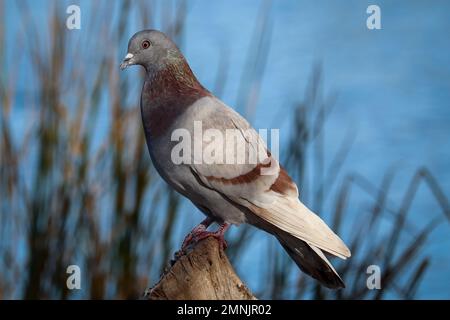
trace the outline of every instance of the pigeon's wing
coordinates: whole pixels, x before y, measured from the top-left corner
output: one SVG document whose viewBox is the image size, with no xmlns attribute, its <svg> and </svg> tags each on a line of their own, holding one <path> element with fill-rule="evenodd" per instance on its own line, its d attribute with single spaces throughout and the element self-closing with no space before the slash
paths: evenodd
<svg viewBox="0 0 450 320">
<path fill-rule="evenodd" d="M 208 139 L 207 143 L 203 142 L 203 151 L 219 150 L 224 145 L 224 160 L 228 155 L 228 160 L 223 163 L 211 163 L 191 164 L 191 170 L 197 180 L 205 186 L 216 191 L 231 201 L 247 208 L 254 214 L 268 223 L 318 248 L 344 259 L 350 256 L 350 251 L 340 238 L 326 225 L 324 221 L 299 201 L 297 187 L 287 173 L 270 153 L 260 135 L 236 112 L 223 104 L 218 100 L 214 100 L 214 112 L 208 114 L 207 125 L 206 129 L 219 130 L 224 136 L 227 129 L 237 129 L 232 132 L 240 134 L 240 138 L 233 143 L 225 136 L 225 143 L 219 139 Z M 239 164 L 243 152 L 249 160 L 256 149 L 258 155 L 256 161 L 247 161 L 243 164 Z M 237 150 L 241 150 L 241 155 L 237 155 Z"/>
</svg>

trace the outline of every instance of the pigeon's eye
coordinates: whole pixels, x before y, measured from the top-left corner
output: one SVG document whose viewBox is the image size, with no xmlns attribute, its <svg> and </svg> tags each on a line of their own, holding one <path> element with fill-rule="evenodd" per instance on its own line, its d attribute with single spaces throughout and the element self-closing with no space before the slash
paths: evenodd
<svg viewBox="0 0 450 320">
<path fill-rule="evenodd" d="M 142 48 L 145 49 L 149 48 L 150 46 L 150 41 L 146 40 L 144 40 L 141 45 Z"/>
</svg>

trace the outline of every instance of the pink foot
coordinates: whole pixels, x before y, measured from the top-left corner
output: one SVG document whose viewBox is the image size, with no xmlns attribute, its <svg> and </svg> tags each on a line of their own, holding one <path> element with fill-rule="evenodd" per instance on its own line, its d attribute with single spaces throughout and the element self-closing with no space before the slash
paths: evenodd
<svg viewBox="0 0 450 320">
<path fill-rule="evenodd" d="M 230 226 L 230 224 L 226 223 L 221 224 L 218 230 L 214 232 L 211 232 L 206 230 L 213 221 L 211 218 L 207 218 L 197 226 L 188 234 L 184 240 L 182 245 L 181 252 L 185 252 L 189 245 L 196 243 L 206 238 L 210 237 L 214 237 L 219 241 L 222 248 L 225 249 L 227 248 L 227 244 L 223 236 Z"/>
<path fill-rule="evenodd" d="M 207 231 L 206 230 L 213 222 L 212 218 L 207 217 L 209 218 L 204 219 L 201 223 L 192 229 L 190 233 L 186 236 L 182 244 L 181 251 L 185 251 L 185 250 L 194 240 L 197 235 Z"/>
<path fill-rule="evenodd" d="M 225 232 L 227 231 L 230 226 L 228 223 L 223 223 L 219 228 L 218 230 L 214 232 L 204 231 L 202 232 L 197 234 L 194 239 L 196 244 L 200 241 L 209 237 L 213 237 L 217 239 L 219 242 L 221 246 L 221 248 L 225 250 L 227 247 L 227 243 L 224 237 Z"/>
</svg>

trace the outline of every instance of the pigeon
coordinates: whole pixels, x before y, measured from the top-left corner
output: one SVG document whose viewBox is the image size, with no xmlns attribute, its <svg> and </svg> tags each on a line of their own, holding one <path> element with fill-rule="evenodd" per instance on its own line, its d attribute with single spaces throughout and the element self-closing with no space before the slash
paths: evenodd
<svg viewBox="0 0 450 320">
<path fill-rule="evenodd" d="M 207 217 L 192 230 L 184 240 L 182 248 L 207 237 L 216 237 L 225 248 L 224 234 L 230 225 L 249 224 L 274 236 L 301 270 L 329 289 L 345 288 L 345 284 L 325 255 L 330 255 L 345 259 L 352 255 L 344 243 L 326 224 L 323 220 L 304 205 L 300 200 L 297 186 L 270 151 L 261 137 L 245 118 L 216 97 L 199 82 L 176 44 L 162 32 L 155 30 L 142 30 L 133 35 L 128 44 L 128 51 L 119 68 L 123 70 L 132 65 L 142 65 L 146 72 L 140 102 L 142 121 L 149 153 L 154 166 L 162 178 L 176 191 L 190 200 Z M 177 154 L 176 150 L 185 139 L 191 141 L 191 148 L 185 148 Z M 216 222 L 220 226 L 216 231 L 207 231 L 208 226 Z M 229 131 L 233 133 L 232 139 L 220 140 L 219 136 L 226 137 Z M 216 150 L 209 154 L 207 150 Z"/>
</svg>

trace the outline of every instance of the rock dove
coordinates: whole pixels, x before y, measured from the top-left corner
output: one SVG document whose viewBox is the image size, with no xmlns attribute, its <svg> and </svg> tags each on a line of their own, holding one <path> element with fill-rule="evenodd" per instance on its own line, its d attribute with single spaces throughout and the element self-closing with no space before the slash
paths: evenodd
<svg viewBox="0 0 450 320">
<path fill-rule="evenodd" d="M 128 52 L 120 66 L 122 70 L 132 65 L 142 65 L 146 73 L 141 95 L 141 114 L 148 148 L 152 162 L 161 176 L 171 187 L 191 201 L 207 218 L 191 231 L 185 240 L 183 246 L 209 236 L 217 237 L 225 244 L 223 237 L 230 224 L 248 223 L 275 236 L 300 269 L 328 288 L 336 289 L 345 287 L 344 283 L 323 252 L 345 259 L 352 254 L 342 240 L 326 225 L 324 221 L 300 202 L 297 186 L 272 155 L 259 135 L 242 116 L 222 102 L 200 84 L 178 47 L 164 34 L 156 30 L 143 30 L 133 35 L 128 44 Z M 228 130 L 237 130 L 240 139 L 216 143 L 223 149 L 222 158 L 228 161 L 202 161 L 202 157 L 215 140 L 195 133 L 195 125 L 201 124 L 202 132 L 210 131 L 226 136 Z M 193 150 L 183 150 L 182 155 L 186 161 L 173 161 L 174 149 L 180 142 L 175 133 L 181 129 L 194 140 Z M 245 149 L 244 154 L 246 161 L 238 161 L 236 147 Z M 210 232 L 206 230 L 214 221 L 220 225 L 218 231 Z M 257 153 L 256 161 L 252 154 Z M 238 140 L 245 143 L 237 144 Z"/>
</svg>

